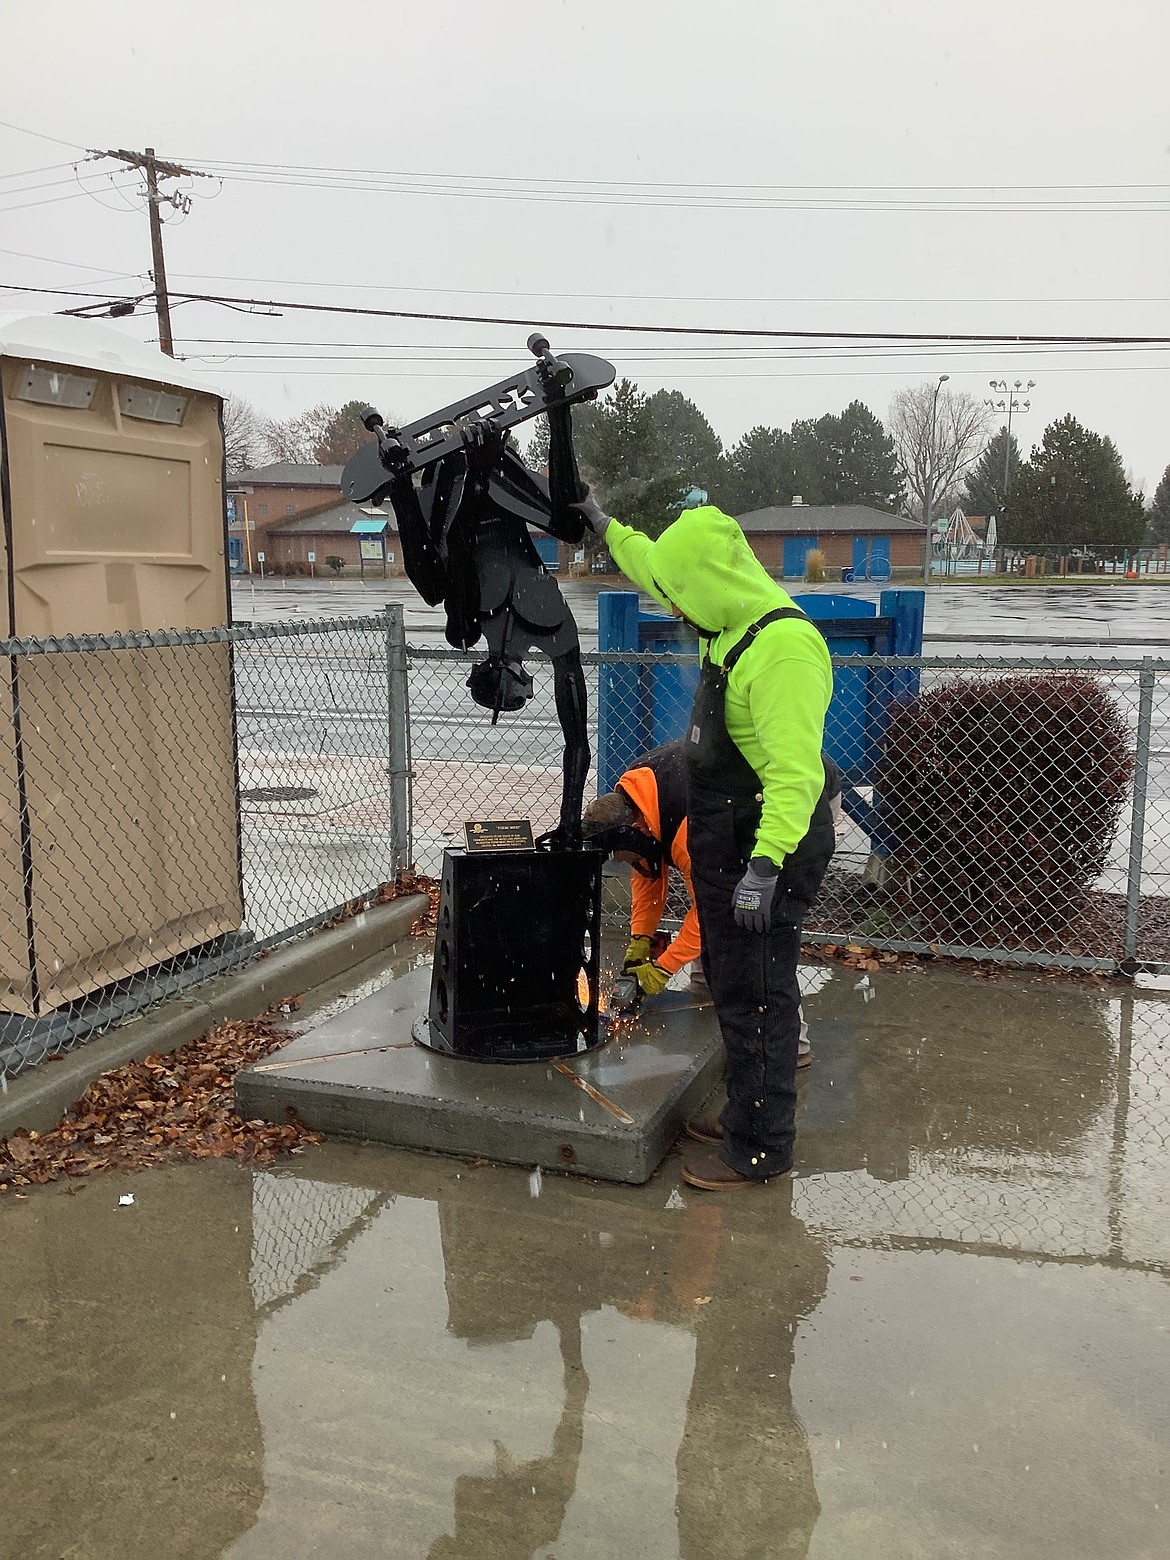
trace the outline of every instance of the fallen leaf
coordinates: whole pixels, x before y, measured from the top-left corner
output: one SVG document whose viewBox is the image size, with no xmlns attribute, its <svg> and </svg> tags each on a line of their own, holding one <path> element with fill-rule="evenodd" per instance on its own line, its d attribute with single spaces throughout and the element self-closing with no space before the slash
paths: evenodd
<svg viewBox="0 0 1170 1560">
<path fill-rule="evenodd" d="M 322 1140 L 296 1117 L 285 1123 L 243 1122 L 234 1114 L 232 1088 L 236 1071 L 277 1050 L 288 1039 L 268 1018 L 252 1022 L 230 1021 L 168 1056 L 152 1055 L 101 1075 L 92 1083 L 69 1117 L 51 1132 L 40 1135 L 19 1133 L 0 1145 L 0 1195 L 10 1187 L 43 1185 L 64 1177 L 83 1177 L 106 1169 L 137 1170 L 153 1164 L 185 1159 L 234 1158 L 262 1165 Z"/>
</svg>

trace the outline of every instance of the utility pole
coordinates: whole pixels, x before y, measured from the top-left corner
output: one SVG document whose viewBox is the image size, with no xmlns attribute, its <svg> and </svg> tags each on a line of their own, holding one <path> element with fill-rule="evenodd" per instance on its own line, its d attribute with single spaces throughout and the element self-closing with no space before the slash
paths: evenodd
<svg viewBox="0 0 1170 1560">
<path fill-rule="evenodd" d="M 936 443 L 937 409 L 939 392 L 943 383 L 949 379 L 949 374 L 941 374 L 938 379 L 933 395 L 928 451 L 929 471 L 925 505 L 926 537 L 924 561 L 924 586 L 931 583 L 934 519 L 934 484 L 937 470 Z"/>
<path fill-rule="evenodd" d="M 158 170 L 154 149 L 147 147 L 144 158 L 147 181 L 153 266 L 152 271 L 155 287 L 156 309 L 159 326 L 160 347 L 167 355 L 174 356 L 169 299 L 167 291 L 159 205 Z"/>
<path fill-rule="evenodd" d="M 159 330 L 159 343 L 162 350 L 173 358 L 174 352 L 163 248 L 160 206 L 165 202 L 185 214 L 190 210 L 190 197 L 177 192 L 169 195 L 160 193 L 159 179 L 212 177 L 175 163 L 158 159 L 152 147 L 141 153 L 120 149 L 94 153 L 140 170 L 146 178 L 152 253 L 152 274 Z"/>
</svg>

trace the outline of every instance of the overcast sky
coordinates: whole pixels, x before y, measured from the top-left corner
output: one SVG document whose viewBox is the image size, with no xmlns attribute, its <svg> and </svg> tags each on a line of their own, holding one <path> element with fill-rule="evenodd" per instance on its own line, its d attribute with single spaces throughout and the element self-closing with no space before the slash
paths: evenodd
<svg viewBox="0 0 1170 1560">
<path fill-rule="evenodd" d="M 677 387 L 697 401 L 727 444 L 758 423 L 782 425 L 862 399 L 883 418 L 896 388 L 949 372 L 952 386 L 985 398 L 990 377 L 1036 379 L 1031 412 L 1015 424 L 1026 455 L 1048 421 L 1069 411 L 1113 440 L 1148 496 L 1170 459 L 1170 351 L 940 348 L 814 351 L 785 344 L 612 334 L 603 322 L 776 329 L 1170 336 L 1170 9 L 1164 0 L 913 0 L 788 3 L 514 0 L 497 8 L 455 0 L 418 5 L 204 0 L 202 6 L 60 2 L 6 8 L 0 115 L 65 145 L 0 127 L 0 281 L 116 294 L 144 289 L 151 253 L 138 181 L 109 162 L 69 166 L 79 147 L 143 149 L 233 178 L 190 181 L 191 211 L 164 230 L 171 288 L 286 300 L 517 317 L 520 327 L 301 315 L 259 317 L 199 303 L 175 308 L 176 350 L 273 415 L 363 397 L 406 420 L 498 379 L 523 357 L 527 325 L 547 327 L 555 348 L 599 351 L 645 388 Z M 417 176 L 341 187 L 335 173 L 256 173 L 256 164 Z M 7 293 L 0 307 L 67 307 L 67 300 Z M 143 312 L 118 327 L 149 338 L 154 318 Z"/>
</svg>

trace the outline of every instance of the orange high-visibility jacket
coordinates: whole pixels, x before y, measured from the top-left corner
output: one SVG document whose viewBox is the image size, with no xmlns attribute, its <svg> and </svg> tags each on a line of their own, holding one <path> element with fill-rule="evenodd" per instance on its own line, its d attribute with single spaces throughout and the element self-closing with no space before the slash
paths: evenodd
<svg viewBox="0 0 1170 1560">
<path fill-rule="evenodd" d="M 648 878 L 634 870 L 632 874 L 631 932 L 633 936 L 652 936 L 658 929 L 666 904 L 668 884 L 668 864 L 672 864 L 682 873 L 691 905 L 680 929 L 656 963 L 672 975 L 700 955 L 700 935 L 691 877 L 691 865 L 687 841 L 685 752 L 682 741 L 666 744 L 648 753 L 618 779 L 617 788 L 638 808 L 653 836 L 663 844 L 663 865 L 657 878 Z"/>
</svg>

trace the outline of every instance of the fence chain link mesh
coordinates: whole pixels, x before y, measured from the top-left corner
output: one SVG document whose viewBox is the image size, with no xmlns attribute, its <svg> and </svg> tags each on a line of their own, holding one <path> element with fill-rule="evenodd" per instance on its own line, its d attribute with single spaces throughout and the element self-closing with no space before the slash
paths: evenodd
<svg viewBox="0 0 1170 1560">
<path fill-rule="evenodd" d="M 563 745 L 549 664 L 533 659 L 534 698 L 496 723 L 472 702 L 465 683 L 478 654 L 404 644 L 400 611 L 370 618 L 81 640 L 9 641 L 2 784 L 9 815 L 2 839 L 4 1010 L 0 1018 L 0 1073 L 13 1073 L 266 946 L 329 921 L 344 905 L 373 896 L 406 863 L 433 875 L 467 818 L 524 816 L 539 834 L 558 821 Z M 1031 965 L 1170 973 L 1170 666 L 1161 661 L 839 657 L 828 747 L 846 774 L 836 858 L 805 927 L 810 942 Z M 639 753 L 685 732 L 695 665 L 669 653 L 586 653 L 593 766 L 586 795 L 608 787 Z M 687 907 L 681 878 L 674 878 L 667 913 L 677 922 Z"/>
<path fill-rule="evenodd" d="M 836 657 L 836 692 L 826 748 L 842 767 L 845 781 L 835 859 L 805 927 L 809 940 L 1010 963 L 1113 971 L 1120 965 L 1170 971 L 1170 666 L 1155 662 Z M 524 710 L 492 725 L 470 702 L 464 683 L 476 656 L 445 649 L 410 649 L 414 850 L 420 870 L 437 872 L 444 846 L 458 841 L 462 819 L 513 814 L 530 817 L 537 832 L 555 825 L 560 794 L 562 741 L 553 706 L 551 669 L 534 662 L 535 694 Z M 609 786 L 638 753 L 684 734 L 695 677 L 675 654 L 586 654 L 594 762 L 586 795 Z M 676 919 L 686 910 L 679 878 L 668 905 Z"/>
<path fill-rule="evenodd" d="M 98 1032 L 118 1019 L 251 956 L 259 949 L 328 921 L 348 904 L 374 895 L 409 855 L 405 783 L 405 696 L 404 669 L 395 668 L 394 617 L 331 622 L 8 643 L 0 760 L 6 824 L 0 834 L 0 995 L 0 1074 L 15 1073 Z"/>
</svg>

